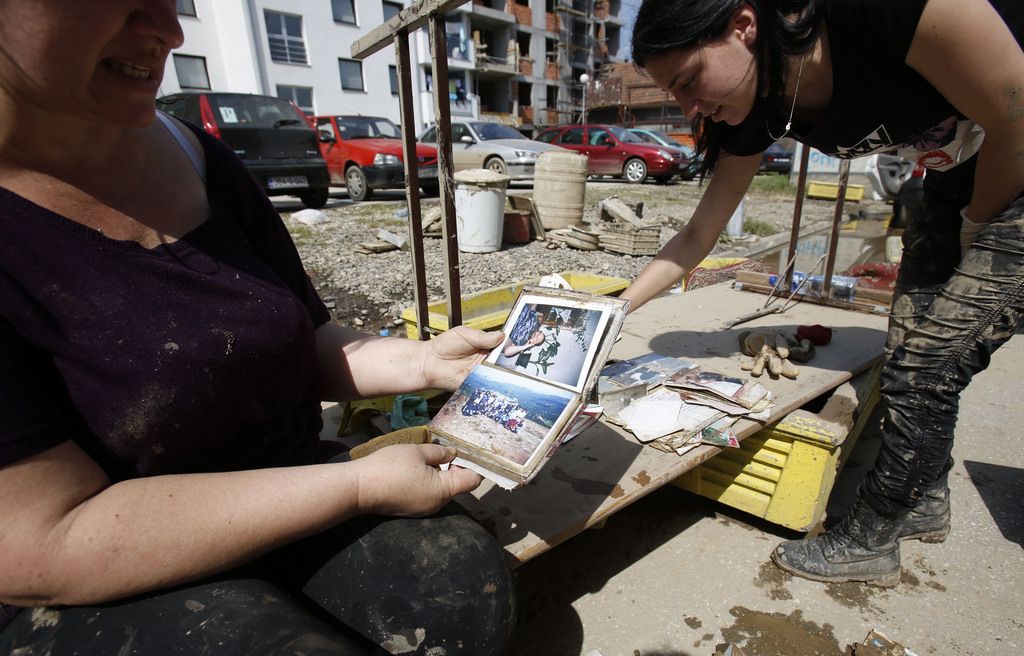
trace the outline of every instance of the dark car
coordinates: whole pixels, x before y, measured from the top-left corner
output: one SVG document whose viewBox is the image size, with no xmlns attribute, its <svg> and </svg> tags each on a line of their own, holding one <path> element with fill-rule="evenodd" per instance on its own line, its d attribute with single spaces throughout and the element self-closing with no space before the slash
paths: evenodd
<svg viewBox="0 0 1024 656">
<path fill-rule="evenodd" d="M 309 121 L 299 108 L 289 101 L 274 97 L 250 94 L 211 92 L 171 94 L 158 100 L 158 107 L 171 115 L 199 126 L 212 135 L 222 140 L 240 157 L 268 195 L 297 195 L 305 206 L 315 208 L 323 207 L 328 199 L 329 181 L 326 163 L 321 156 L 316 132 Z"/>
<path fill-rule="evenodd" d="M 540 133 L 535 139 L 588 155 L 588 174 L 622 177 L 631 183 L 640 183 L 651 177 L 658 182 L 666 182 L 686 167 L 681 151 L 671 151 L 659 145 L 647 143 L 624 128 L 601 124 L 584 125 L 572 125 L 550 128 Z"/>
<path fill-rule="evenodd" d="M 683 144 L 681 147 L 684 151 L 684 155 L 688 160 L 684 168 L 680 170 L 679 177 L 681 180 L 690 181 L 695 179 L 700 173 L 701 167 L 703 163 L 703 155 L 699 154 L 691 147 Z"/>
<path fill-rule="evenodd" d="M 782 146 L 776 143 L 771 145 L 764 151 L 759 169 L 760 172 L 778 173 L 789 174 L 792 167 L 792 153 Z"/>
<path fill-rule="evenodd" d="M 351 199 L 355 201 L 369 200 L 376 189 L 404 189 L 406 184 L 401 128 L 385 117 L 341 115 L 314 116 L 320 139 L 321 153 L 326 161 L 331 180 L 335 184 L 345 186 Z M 437 152 L 435 147 L 416 144 L 417 169 L 420 185 L 427 195 L 438 195 Z"/>
</svg>

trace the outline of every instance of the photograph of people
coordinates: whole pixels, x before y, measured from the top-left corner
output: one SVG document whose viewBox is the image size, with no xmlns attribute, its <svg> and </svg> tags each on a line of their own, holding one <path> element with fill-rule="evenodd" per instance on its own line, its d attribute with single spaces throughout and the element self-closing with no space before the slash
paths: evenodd
<svg viewBox="0 0 1024 656">
<path fill-rule="evenodd" d="M 578 390 L 583 383 L 599 341 L 595 336 L 601 335 L 606 321 L 605 312 L 588 308 L 532 302 L 528 297 L 521 300 L 518 312 L 514 308 L 512 316 L 516 317 L 504 343 L 488 360 L 496 365 L 550 382 Z"/>
<path fill-rule="evenodd" d="M 453 436 L 465 443 L 484 448 L 489 452 L 523 467 L 539 454 L 539 448 L 554 427 L 562 425 L 563 415 L 573 397 L 571 392 L 548 385 L 542 386 L 498 368 L 484 366 L 473 370 L 444 407 L 433 420 L 432 427 L 443 434 Z M 460 452 L 464 457 L 467 453 L 460 448 Z"/>
</svg>

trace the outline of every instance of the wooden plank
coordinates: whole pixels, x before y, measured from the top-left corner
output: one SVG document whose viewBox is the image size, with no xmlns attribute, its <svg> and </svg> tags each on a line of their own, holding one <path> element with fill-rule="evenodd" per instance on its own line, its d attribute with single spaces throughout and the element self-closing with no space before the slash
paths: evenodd
<svg viewBox="0 0 1024 656">
<path fill-rule="evenodd" d="M 854 299 L 868 302 L 873 301 L 887 305 L 891 304 L 893 294 L 891 290 L 857 286 L 854 290 Z M 735 281 L 766 287 L 770 290 L 775 285 L 771 281 L 772 274 L 760 272 L 739 270 L 735 276 Z M 785 299 L 790 294 L 780 284 L 780 290 L 775 293 Z"/>
<path fill-rule="evenodd" d="M 422 0 L 403 9 L 395 16 L 386 22 L 352 43 L 351 50 L 352 57 L 361 60 L 383 49 L 392 42 L 398 33 L 403 30 L 411 32 L 425 25 L 431 15 L 446 13 L 463 4 L 469 0 Z M 447 48 L 442 48 L 441 52 L 446 52 Z"/>
<path fill-rule="evenodd" d="M 559 450 L 529 486 L 509 492 L 486 482 L 470 495 L 462 495 L 456 500 L 495 534 L 515 567 L 605 519 L 718 453 L 720 449 L 704 445 L 680 457 L 643 446 L 623 430 L 602 420 Z M 885 317 L 802 303 L 781 314 L 766 316 L 730 330 L 722 330 L 722 325 L 731 318 L 754 311 L 763 305 L 764 296 L 731 289 L 726 282 L 681 294 L 655 299 L 628 316 L 619 341 L 611 353 L 614 358 L 634 357 L 652 351 L 695 361 L 711 370 L 746 377 L 739 367 L 738 333 L 755 326 L 793 332 L 798 325 L 819 323 L 834 329 L 833 343 L 818 349 L 815 359 L 801 366 L 801 374 L 797 380 L 763 378 L 759 381 L 774 393 L 777 404 L 772 413 L 773 420 L 781 419 L 808 401 L 840 385 L 882 359 L 887 321 Z M 743 419 L 734 426 L 742 439 L 763 427 L 757 422 Z"/>
</svg>

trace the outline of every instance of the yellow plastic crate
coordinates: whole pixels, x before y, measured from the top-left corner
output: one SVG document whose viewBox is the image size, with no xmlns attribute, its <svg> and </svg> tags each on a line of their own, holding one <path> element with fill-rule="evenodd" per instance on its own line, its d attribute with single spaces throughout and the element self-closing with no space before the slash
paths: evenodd
<svg viewBox="0 0 1024 656">
<path fill-rule="evenodd" d="M 540 277 L 517 282 L 503 287 L 497 287 L 466 295 L 462 299 L 463 324 L 482 330 L 496 329 L 502 326 L 522 288 L 526 285 L 536 285 L 540 282 Z M 574 290 L 603 295 L 615 295 L 624 290 L 629 284 L 628 280 L 621 278 L 576 271 L 568 271 L 557 274 L 565 279 Z M 447 312 L 447 301 L 443 299 L 428 304 L 428 324 L 431 329 L 442 332 L 449 329 L 449 318 Z M 406 328 L 406 336 L 412 339 L 417 339 L 416 312 L 414 306 L 402 310 L 401 316 Z"/>
<path fill-rule="evenodd" d="M 838 196 L 839 183 L 816 181 L 808 181 L 805 195 L 809 198 L 837 200 Z M 848 184 L 845 197 L 846 201 L 859 201 L 863 199 L 865 189 L 863 185 L 852 184 Z"/>
<path fill-rule="evenodd" d="M 820 523 L 836 477 L 879 398 L 878 387 L 880 364 L 838 387 L 818 414 L 800 410 L 792 412 L 776 424 L 761 430 L 742 441 L 739 449 L 727 449 L 673 481 L 677 486 L 791 529 L 807 532 Z"/>
</svg>

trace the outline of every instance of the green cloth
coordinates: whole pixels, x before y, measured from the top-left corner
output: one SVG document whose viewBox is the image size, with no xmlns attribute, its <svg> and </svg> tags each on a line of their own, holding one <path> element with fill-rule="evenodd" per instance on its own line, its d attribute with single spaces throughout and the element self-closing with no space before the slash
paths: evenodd
<svg viewBox="0 0 1024 656">
<path fill-rule="evenodd" d="M 427 401 L 424 397 L 413 394 L 404 394 L 395 396 L 391 413 L 389 413 L 390 424 L 393 429 L 399 429 L 414 426 L 420 426 L 429 423 L 428 406 Z"/>
</svg>

